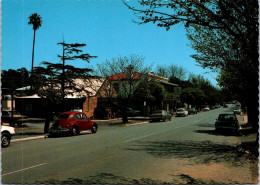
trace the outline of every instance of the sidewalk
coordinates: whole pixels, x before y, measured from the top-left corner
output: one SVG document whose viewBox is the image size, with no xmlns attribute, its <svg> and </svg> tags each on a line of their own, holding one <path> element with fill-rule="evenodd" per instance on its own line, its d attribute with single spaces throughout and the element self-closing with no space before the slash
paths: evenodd
<svg viewBox="0 0 260 185">
<path fill-rule="evenodd" d="M 16 135 L 12 136 L 12 138 L 11 142 L 15 142 L 34 139 L 44 138 L 48 136 L 48 134 L 44 134 L 44 124 L 45 119 L 41 118 L 31 118 L 30 117 L 29 122 L 23 124 L 22 128 L 17 126 L 15 127 L 16 131 Z M 148 117 L 144 118 L 145 117 L 137 117 L 133 118 L 129 118 L 129 123 L 122 123 L 122 119 L 121 118 L 106 120 L 91 120 L 94 121 L 98 124 L 99 127 L 106 126 L 131 126 L 149 123 Z M 52 124 L 53 123 L 50 123 L 50 127 Z"/>
</svg>

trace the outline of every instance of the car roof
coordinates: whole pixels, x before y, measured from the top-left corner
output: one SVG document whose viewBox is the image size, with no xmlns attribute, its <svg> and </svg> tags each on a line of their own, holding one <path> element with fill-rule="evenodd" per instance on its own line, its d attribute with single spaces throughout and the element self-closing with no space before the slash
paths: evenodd
<svg viewBox="0 0 260 185">
<path fill-rule="evenodd" d="M 225 112 L 227 113 L 222 113 L 218 115 L 236 115 L 232 112 Z"/>
</svg>

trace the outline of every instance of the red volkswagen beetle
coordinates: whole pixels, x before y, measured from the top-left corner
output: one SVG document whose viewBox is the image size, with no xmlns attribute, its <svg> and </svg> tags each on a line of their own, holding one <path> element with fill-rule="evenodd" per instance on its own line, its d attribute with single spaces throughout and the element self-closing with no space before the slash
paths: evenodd
<svg viewBox="0 0 260 185">
<path fill-rule="evenodd" d="M 80 131 L 87 130 L 91 130 L 92 133 L 96 133 L 98 128 L 97 124 L 89 119 L 84 113 L 80 112 L 64 112 L 59 115 L 55 121 L 55 122 L 51 127 L 49 132 L 51 136 L 52 135 L 65 133 L 69 133 L 73 135 L 76 135 L 80 133 Z"/>
</svg>

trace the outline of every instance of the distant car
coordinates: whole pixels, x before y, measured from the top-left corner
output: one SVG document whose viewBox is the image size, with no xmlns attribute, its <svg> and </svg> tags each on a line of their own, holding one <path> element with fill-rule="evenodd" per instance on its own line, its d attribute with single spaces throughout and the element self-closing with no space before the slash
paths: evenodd
<svg viewBox="0 0 260 185">
<path fill-rule="evenodd" d="M 210 108 L 209 107 L 205 107 L 204 106 L 203 111 L 210 111 Z"/>
<path fill-rule="evenodd" d="M 7 147 L 10 145 L 12 134 L 13 136 L 16 132 L 15 128 L 13 127 L 1 125 L 1 147 Z"/>
<path fill-rule="evenodd" d="M 229 113 L 223 113 L 225 114 L 220 114 L 216 120 L 215 123 L 215 129 L 218 130 L 224 129 L 228 129 L 236 131 L 240 130 L 239 129 L 239 123 L 235 114 Z"/>
<path fill-rule="evenodd" d="M 2 122 L 5 123 L 12 123 L 12 118 L 13 120 L 13 123 L 17 123 L 18 125 L 22 125 L 22 123 L 28 121 L 28 117 L 24 115 L 21 115 L 18 111 L 14 110 L 13 111 L 13 119 L 12 117 L 12 111 L 10 110 L 2 110 Z"/>
<path fill-rule="evenodd" d="M 176 111 L 176 116 L 188 116 L 188 111 L 184 108 L 178 108 Z"/>
<path fill-rule="evenodd" d="M 242 112 L 240 108 L 236 108 L 233 110 L 234 114 L 241 115 Z"/>
<path fill-rule="evenodd" d="M 92 133 L 96 133 L 98 128 L 98 125 L 94 122 L 89 119 L 84 113 L 80 112 L 63 112 L 65 113 L 61 113 L 56 119 L 54 123 L 51 127 L 49 132 L 51 136 L 52 135 L 65 133 L 69 133 L 73 135 L 76 135 L 80 133 L 80 131 L 87 130 L 91 130 Z"/>
<path fill-rule="evenodd" d="M 170 122 L 172 115 L 170 114 L 165 110 L 157 110 L 153 112 L 149 117 L 150 120 L 153 121 L 159 121 L 161 120 L 166 121 L 168 119 Z"/>
<path fill-rule="evenodd" d="M 228 108 L 228 105 L 226 104 L 223 105 L 224 108 Z"/>
<path fill-rule="evenodd" d="M 188 114 L 197 114 L 198 113 L 196 108 L 192 108 L 188 109 Z"/>
</svg>

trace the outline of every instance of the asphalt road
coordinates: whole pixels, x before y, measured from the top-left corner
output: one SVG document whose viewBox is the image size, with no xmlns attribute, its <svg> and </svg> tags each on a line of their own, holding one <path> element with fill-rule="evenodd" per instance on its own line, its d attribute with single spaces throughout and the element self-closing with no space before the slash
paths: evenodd
<svg viewBox="0 0 260 185">
<path fill-rule="evenodd" d="M 70 136 L 42 139 L 13 143 L 7 148 L 2 149 L 2 183 L 7 184 L 52 184 L 56 183 L 61 184 L 71 184 L 76 183 L 85 184 L 96 183 L 100 184 L 109 183 L 140 184 L 183 183 L 206 183 L 208 184 L 217 183 L 221 184 L 230 183 L 246 184 L 255 182 L 256 178 L 255 165 L 251 163 L 251 159 L 240 155 L 237 151 L 235 146 L 242 141 L 250 141 L 256 139 L 254 134 L 221 133 L 214 131 L 214 122 L 220 112 L 230 111 L 224 108 L 220 108 L 207 112 L 203 112 L 185 117 L 173 117 L 172 121 L 162 122 L 154 122 L 146 124 L 133 126 L 122 126 L 100 127 L 96 134 L 86 133 L 74 137 Z"/>
</svg>

